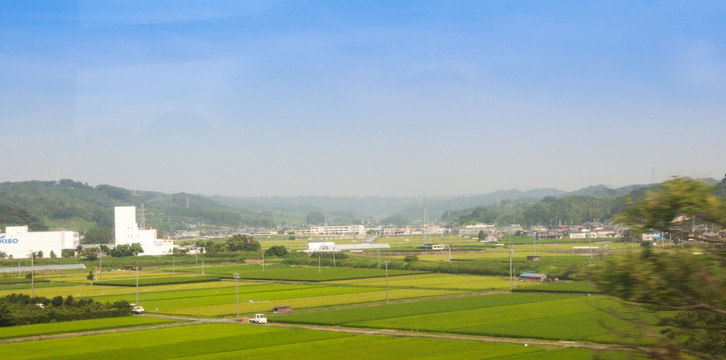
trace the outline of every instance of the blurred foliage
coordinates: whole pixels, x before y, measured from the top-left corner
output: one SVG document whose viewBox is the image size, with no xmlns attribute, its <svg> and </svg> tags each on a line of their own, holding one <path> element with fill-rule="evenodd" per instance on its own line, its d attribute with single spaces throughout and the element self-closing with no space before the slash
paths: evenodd
<svg viewBox="0 0 726 360">
<path fill-rule="evenodd" d="M 674 178 L 646 192 L 637 200 L 629 199 L 630 206 L 617 218 L 623 223 L 628 225 L 636 234 L 657 230 L 670 235 L 675 239 L 692 239 L 701 240 L 689 249 L 675 249 L 671 251 L 655 250 L 650 247 L 643 250 L 640 255 L 608 259 L 591 274 L 591 278 L 604 292 L 625 300 L 644 304 L 653 312 L 666 310 L 675 311 L 674 315 L 664 319 L 659 324 L 664 328 L 661 332 L 670 342 L 657 349 L 648 352 L 652 358 L 673 358 L 682 353 L 692 357 L 708 359 L 726 359 L 726 260 L 723 237 L 718 236 L 720 228 L 726 224 L 726 200 L 719 196 L 720 186 L 708 184 L 697 180 Z M 712 231 L 710 236 L 696 231 L 696 225 L 705 225 Z M 700 243 L 703 248 L 693 252 Z"/>
<path fill-rule="evenodd" d="M 672 238 L 684 240 L 690 238 L 699 240 L 721 242 L 721 239 L 712 239 L 694 231 L 695 225 L 706 225 L 713 229 L 726 226 L 726 200 L 717 194 L 721 192 L 721 184 L 715 185 L 692 179 L 674 178 L 656 186 L 653 190 L 647 191 L 641 199 L 634 199 L 631 195 L 627 201 L 630 206 L 616 218 L 620 222 L 627 225 L 636 233 L 643 233 L 655 230 L 671 235 Z"/>
</svg>

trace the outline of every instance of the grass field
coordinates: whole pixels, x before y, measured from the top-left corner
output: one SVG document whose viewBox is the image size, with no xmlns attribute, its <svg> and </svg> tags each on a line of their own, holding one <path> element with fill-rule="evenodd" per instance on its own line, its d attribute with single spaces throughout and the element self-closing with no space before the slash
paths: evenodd
<svg viewBox="0 0 726 360">
<path fill-rule="evenodd" d="M 602 309 L 621 309 L 621 304 L 610 298 L 575 295 L 527 294 L 515 293 L 435 300 L 423 302 L 383 305 L 372 307 L 332 310 L 320 313 L 289 314 L 274 316 L 273 321 L 327 325 L 338 325 L 360 327 L 381 328 L 494 336 L 570 340 L 618 343 L 624 341 L 606 327 L 612 327 L 626 333 L 637 331 L 629 323 L 619 320 Z"/>
<path fill-rule="evenodd" d="M 522 282 L 517 282 L 514 291 L 533 291 L 565 293 L 577 293 L 596 294 L 602 292 L 592 284 L 586 281 L 561 281 L 554 283 Z"/>
<path fill-rule="evenodd" d="M 421 274 L 419 275 L 414 275 L 394 277 L 390 277 L 388 281 L 391 288 L 409 288 L 432 289 L 467 290 L 472 291 L 509 290 L 509 279 L 504 277 L 446 274 Z M 375 278 L 377 279 L 364 279 L 333 281 L 332 284 L 341 284 L 357 286 L 373 286 L 378 287 L 385 286 L 385 279 Z"/>
<path fill-rule="evenodd" d="M 228 277 L 222 281 L 194 282 L 205 278 L 194 267 L 178 268 L 174 277 L 166 267 L 146 267 L 139 272 L 140 283 L 139 302 L 150 313 L 217 318 L 234 316 L 236 309 L 235 282 L 229 279 L 235 271 L 248 280 L 239 280 L 240 315 L 267 313 L 271 323 L 314 324 L 390 330 L 412 330 L 425 333 L 561 340 L 617 343 L 621 341 L 608 328 L 631 332 L 629 325 L 608 314 L 604 308 L 620 310 L 618 302 L 603 296 L 532 293 L 500 293 L 509 289 L 508 277 L 444 274 L 389 270 L 387 294 L 384 269 L 321 268 L 274 265 L 263 268 L 258 265 L 214 265 L 205 267 L 206 278 Z M 2 358 L 128 358 L 130 354 L 144 354 L 144 358 L 161 359 L 188 356 L 192 359 L 245 358 L 287 358 L 292 353 L 301 358 L 338 358 L 342 355 L 354 358 L 420 358 L 424 359 L 475 358 L 538 359 L 591 358 L 595 353 L 580 349 L 525 347 L 520 344 L 499 344 L 464 340 L 362 336 L 322 331 L 297 330 L 235 324 L 209 324 L 205 325 L 186 325 L 160 330 L 136 330 L 128 332 L 0 345 Z M 122 299 L 136 302 L 136 288 L 132 286 L 115 286 L 91 285 L 85 278 L 87 272 L 72 272 L 47 274 L 53 283 L 35 287 L 35 295 L 50 297 L 72 295 L 77 298 L 89 296 L 100 302 L 111 302 Z M 161 320 L 138 317 L 130 317 L 3 328 L 0 338 L 78 332 L 159 324 Z M 581 282 L 565 282 L 546 284 L 516 282 L 519 291 L 587 292 L 591 285 Z M 136 271 L 112 271 L 103 274 L 104 282 L 135 286 Z M 0 296 L 12 293 L 30 293 L 29 285 L 0 285 Z M 286 315 L 269 315 L 275 305 L 291 305 L 295 313 Z M 70 349 L 60 354 L 55 346 Z M 631 354 L 617 354 L 623 358 L 632 358 Z M 385 306 L 386 294 L 391 303 Z M 104 346 L 87 345 L 93 342 Z"/>
<path fill-rule="evenodd" d="M 172 320 L 130 316 L 128 317 L 81 320 L 55 323 L 26 325 L 3 328 L 0 332 L 0 339 L 18 338 L 23 337 L 68 333 L 83 332 L 97 330 L 111 329 L 153 325 L 176 322 Z"/>
<path fill-rule="evenodd" d="M 206 282 L 218 281 L 222 278 L 218 276 L 208 276 L 181 275 L 179 276 L 145 277 L 139 279 L 138 286 L 144 286 L 161 285 Z M 136 286 L 136 281 L 135 277 L 130 279 L 107 280 L 101 281 L 96 281 L 94 285 L 117 286 Z"/>
<path fill-rule="evenodd" d="M 0 277 L 0 286 L 4 285 L 25 284 L 29 284 L 31 283 L 31 279 L 12 277 Z M 46 283 L 50 282 L 49 280 L 45 279 L 39 279 L 37 278 L 33 280 L 36 283 Z"/>
<path fill-rule="evenodd" d="M 228 265 L 226 266 L 217 266 L 207 270 L 207 274 L 231 278 L 233 273 L 239 273 L 241 278 L 246 279 L 276 280 L 285 281 L 308 281 L 312 282 L 323 281 L 377 277 L 381 277 L 385 276 L 385 269 L 349 268 L 338 267 L 336 268 L 324 267 L 318 269 L 318 267 L 295 267 L 279 265 L 265 266 L 264 268 L 260 265 Z M 395 276 L 422 273 L 417 271 L 395 270 L 388 270 L 389 276 Z"/>
<path fill-rule="evenodd" d="M 399 359 L 403 358 L 434 359 L 590 359 L 595 353 L 584 349 L 542 347 L 449 339 L 432 339 L 415 337 L 361 336 L 346 333 L 231 324 L 182 325 L 172 328 L 45 340 L 32 342 L 1 344 L 0 349 L 4 358 L 19 360 L 60 358 L 67 359 L 85 359 L 100 358 L 107 360 L 141 357 L 145 359 L 253 359 L 284 359 L 293 356 L 297 359 L 323 359 L 338 360 L 343 356 L 348 359 Z"/>
</svg>

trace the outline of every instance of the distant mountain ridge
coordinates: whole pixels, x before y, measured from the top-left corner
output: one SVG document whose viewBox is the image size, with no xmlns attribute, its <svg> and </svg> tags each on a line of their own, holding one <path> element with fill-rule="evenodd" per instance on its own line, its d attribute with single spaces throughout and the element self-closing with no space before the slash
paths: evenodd
<svg viewBox="0 0 726 360">
<path fill-rule="evenodd" d="M 170 194 L 148 191 L 133 191 L 109 185 L 99 185 L 95 187 L 71 180 L 63 179 L 57 184 L 52 181 L 0 182 L 0 205 L 6 205 L 0 211 L 24 214 L 23 210 L 33 217 L 17 217 L 1 216 L 0 227 L 11 225 L 25 225 L 18 222 L 36 219 L 54 229 L 68 229 L 82 232 L 94 226 L 113 227 L 113 206 L 132 205 L 139 207 L 144 204 L 146 224 L 166 232 L 188 228 L 193 225 L 206 224 L 218 226 L 258 226 L 273 227 L 274 223 L 272 216 L 268 214 L 235 209 L 197 195 L 182 193 Z"/>
<path fill-rule="evenodd" d="M 150 191 L 133 191 L 109 185 L 92 186 L 71 180 L 61 180 L 59 184 L 49 181 L 0 182 L 0 205 L 5 205 L 0 210 L 12 215 L 5 216 L 9 221 L 18 222 L 26 218 L 42 229 L 41 221 L 54 228 L 62 227 L 83 230 L 95 225 L 112 226 L 113 206 L 126 205 L 145 206 L 146 224 L 167 231 L 184 229 L 197 225 L 269 227 L 305 224 L 306 215 L 315 212 L 324 214 L 329 223 L 373 223 L 387 217 L 403 218 L 412 223 L 421 223 L 423 218 L 423 197 L 387 197 L 373 196 L 357 197 L 305 196 L 283 197 L 234 197 L 215 195 L 196 195 L 184 193 L 168 194 Z M 591 186 L 570 192 L 551 188 L 535 189 L 524 191 L 513 189 L 482 194 L 451 196 L 432 196 L 427 199 L 430 222 L 434 222 L 445 214 L 453 216 L 478 207 L 490 207 L 500 203 L 503 211 L 513 211 L 546 198 L 561 198 L 580 195 L 611 199 L 618 198 L 650 185 L 634 185 L 612 188 L 602 185 Z M 0 226 L 9 225 L 3 221 L 0 215 Z"/>
</svg>

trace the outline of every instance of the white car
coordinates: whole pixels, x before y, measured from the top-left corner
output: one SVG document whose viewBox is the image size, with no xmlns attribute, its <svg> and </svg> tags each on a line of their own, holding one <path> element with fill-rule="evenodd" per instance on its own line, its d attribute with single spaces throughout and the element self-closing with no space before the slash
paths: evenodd
<svg viewBox="0 0 726 360">
<path fill-rule="evenodd" d="M 131 311 L 133 315 L 134 314 L 142 314 L 144 312 L 144 308 L 141 306 L 134 306 Z"/>
<path fill-rule="evenodd" d="M 256 314 L 254 317 L 250 318 L 250 322 L 253 323 L 262 324 L 266 324 L 267 322 L 267 320 L 264 314 Z"/>
</svg>

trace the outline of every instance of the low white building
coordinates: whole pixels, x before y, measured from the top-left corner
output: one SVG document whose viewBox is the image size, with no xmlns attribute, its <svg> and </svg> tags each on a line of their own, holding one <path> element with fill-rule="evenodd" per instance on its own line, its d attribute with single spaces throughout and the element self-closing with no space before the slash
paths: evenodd
<svg viewBox="0 0 726 360">
<path fill-rule="evenodd" d="M 165 240 L 157 238 L 157 233 L 155 229 L 139 229 L 136 220 L 136 215 L 135 206 L 117 206 L 115 209 L 115 245 L 130 245 L 134 243 L 139 243 L 143 250 L 143 255 L 161 255 L 170 254 L 174 247 L 173 240 Z"/>
<path fill-rule="evenodd" d="M 32 232 L 28 231 L 28 226 L 7 226 L 4 234 L 0 234 L 0 251 L 4 252 L 9 256 L 16 258 L 30 257 L 31 252 L 37 252 L 42 251 L 44 257 L 49 257 L 52 251 L 59 258 L 62 254 L 62 250 L 67 249 L 74 249 L 80 244 L 80 237 L 78 232 L 68 231 L 54 231 Z"/>
<path fill-rule="evenodd" d="M 336 248 L 335 242 L 322 242 L 312 241 L 307 243 L 307 248 L 305 252 L 334 252 L 341 251 Z"/>
<path fill-rule="evenodd" d="M 360 243 L 362 244 L 352 244 L 336 245 L 334 242 L 312 241 L 307 243 L 307 249 L 303 251 L 307 253 L 324 252 L 339 252 L 345 250 L 355 250 L 378 249 L 390 249 L 390 245 L 388 244 Z"/>
</svg>

